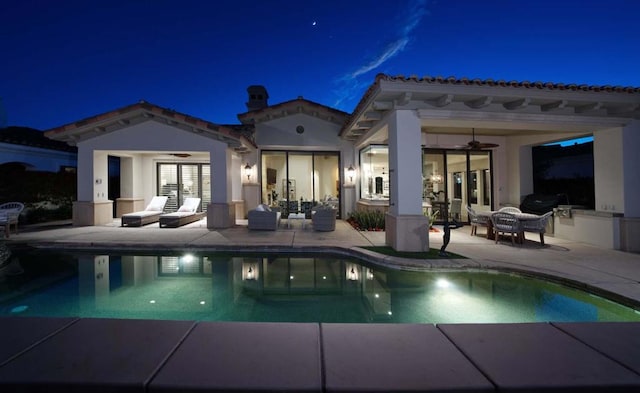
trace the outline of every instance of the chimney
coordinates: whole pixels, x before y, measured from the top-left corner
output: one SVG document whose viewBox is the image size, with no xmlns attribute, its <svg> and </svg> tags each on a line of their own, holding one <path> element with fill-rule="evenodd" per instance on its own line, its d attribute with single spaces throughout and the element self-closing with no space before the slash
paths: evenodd
<svg viewBox="0 0 640 393">
<path fill-rule="evenodd" d="M 260 85 L 252 85 L 247 88 L 249 99 L 246 104 L 248 111 L 253 111 L 262 109 L 268 107 L 268 95 L 267 91 L 265 87 Z"/>
</svg>

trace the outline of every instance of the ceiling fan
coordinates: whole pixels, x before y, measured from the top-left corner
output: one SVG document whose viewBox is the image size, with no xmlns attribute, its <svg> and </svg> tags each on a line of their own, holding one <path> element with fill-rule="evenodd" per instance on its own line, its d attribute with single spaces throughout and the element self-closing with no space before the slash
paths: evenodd
<svg viewBox="0 0 640 393">
<path fill-rule="evenodd" d="M 500 145 L 493 143 L 483 143 L 475 139 L 475 130 L 476 129 L 472 128 L 472 140 L 467 143 L 467 145 L 463 145 L 458 147 L 460 148 L 470 150 L 477 150 L 497 147 Z"/>
</svg>

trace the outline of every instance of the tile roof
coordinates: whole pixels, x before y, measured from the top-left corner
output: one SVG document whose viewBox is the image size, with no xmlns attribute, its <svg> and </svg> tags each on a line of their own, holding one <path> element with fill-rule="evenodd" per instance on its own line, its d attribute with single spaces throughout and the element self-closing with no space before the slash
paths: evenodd
<svg viewBox="0 0 640 393">
<path fill-rule="evenodd" d="M 109 120 L 128 113 L 141 110 L 164 117 L 183 122 L 190 125 L 219 133 L 231 138 L 237 139 L 242 138 L 251 142 L 255 148 L 255 143 L 252 138 L 248 138 L 248 134 L 245 129 L 240 130 L 236 127 L 221 125 L 211 122 L 166 108 L 141 100 L 140 102 L 116 109 L 108 112 L 93 116 L 71 123 L 45 131 L 45 136 L 50 136 L 86 127 L 94 123 L 98 123 Z"/>
<path fill-rule="evenodd" d="M 333 118 L 333 121 L 342 124 L 350 114 L 334 108 L 312 101 L 303 98 L 300 95 L 298 98 L 273 105 L 260 109 L 246 112 L 237 115 L 238 119 L 245 124 L 253 124 L 257 122 L 270 120 L 272 118 L 281 117 L 285 115 L 299 113 L 299 111 L 306 110 L 307 115 L 315 113 L 317 117 L 321 114 L 328 118 Z"/>
<path fill-rule="evenodd" d="M 420 77 L 413 75 L 406 77 L 402 75 L 393 76 L 385 74 L 377 74 L 374 84 L 381 80 L 394 81 L 405 81 L 421 83 L 463 85 L 495 86 L 540 89 L 582 91 L 605 92 L 628 93 L 640 93 L 640 87 L 603 85 L 597 85 L 577 84 L 573 83 L 567 84 L 561 83 L 534 81 L 535 82 L 526 81 L 483 79 L 476 78 L 472 79 L 466 77 L 458 78 L 452 76 L 446 77 L 438 76 L 434 77 L 430 76 L 426 76 Z"/>
<path fill-rule="evenodd" d="M 445 77 L 439 76 L 427 76 L 419 77 L 415 75 L 406 76 L 402 75 L 398 75 L 394 76 L 382 73 L 379 73 L 372 84 L 363 95 L 341 130 L 340 135 L 343 135 L 346 130 L 360 115 L 360 113 L 368 104 L 369 99 L 378 91 L 381 81 L 400 82 L 407 82 L 419 84 L 430 84 L 447 85 L 468 86 L 507 87 L 517 89 L 532 89 L 552 91 L 585 92 L 602 93 L 640 94 L 640 87 L 603 85 L 593 85 L 569 83 L 570 84 L 536 81 L 532 82 L 526 81 L 483 79 L 476 78 L 472 79 L 466 77 L 458 78 L 454 76 Z"/>
</svg>

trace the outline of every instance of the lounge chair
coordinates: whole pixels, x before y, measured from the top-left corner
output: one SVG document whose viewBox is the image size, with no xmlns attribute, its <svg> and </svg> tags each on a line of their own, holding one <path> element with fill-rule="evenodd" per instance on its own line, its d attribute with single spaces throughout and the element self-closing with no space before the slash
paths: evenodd
<svg viewBox="0 0 640 393">
<path fill-rule="evenodd" d="M 143 211 L 141 211 L 123 214 L 121 217 L 121 226 L 137 227 L 148 224 L 158 222 L 159 218 L 163 211 L 168 199 L 166 196 L 154 196 L 151 201 Z"/>
<path fill-rule="evenodd" d="M 0 226 L 3 226 L 5 231 L 5 236 L 8 238 L 10 234 L 11 225 L 14 225 L 16 235 L 18 233 L 18 229 L 19 217 L 21 213 L 24 208 L 24 204 L 17 202 L 8 202 L 0 205 Z"/>
<path fill-rule="evenodd" d="M 312 212 L 312 221 L 313 229 L 317 231 L 335 231 L 337 209 L 330 207 L 316 207 Z"/>
<path fill-rule="evenodd" d="M 188 224 L 199 220 L 204 217 L 205 213 L 197 211 L 201 200 L 200 198 L 185 198 L 183 205 L 175 212 L 171 213 L 163 214 L 159 217 L 159 227 L 169 227 L 174 228 Z"/>
<path fill-rule="evenodd" d="M 267 205 L 261 204 L 248 212 L 248 229 L 253 230 L 277 230 L 281 219 L 281 213 L 278 208 L 271 208 Z"/>
</svg>

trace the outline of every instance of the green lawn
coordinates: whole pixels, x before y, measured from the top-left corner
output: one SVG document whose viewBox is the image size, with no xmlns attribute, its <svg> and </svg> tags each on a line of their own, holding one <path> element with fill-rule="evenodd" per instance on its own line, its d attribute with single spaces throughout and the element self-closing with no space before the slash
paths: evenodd
<svg viewBox="0 0 640 393">
<path fill-rule="evenodd" d="M 466 259 L 466 258 L 455 253 L 447 252 L 448 256 L 447 257 L 443 257 L 439 255 L 440 250 L 432 248 L 427 252 L 413 252 L 395 251 L 392 247 L 388 246 L 364 246 L 360 247 L 374 252 L 390 256 L 394 256 L 403 258 L 418 259 L 447 259 L 457 258 Z"/>
</svg>

